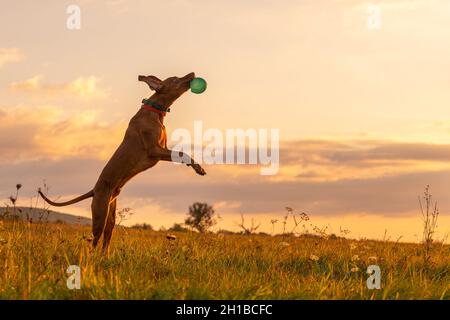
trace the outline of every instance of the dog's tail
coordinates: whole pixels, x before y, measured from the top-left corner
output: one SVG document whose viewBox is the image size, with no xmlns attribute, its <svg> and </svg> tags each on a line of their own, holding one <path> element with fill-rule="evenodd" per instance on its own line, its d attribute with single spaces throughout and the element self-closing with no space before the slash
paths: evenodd
<svg viewBox="0 0 450 320">
<path fill-rule="evenodd" d="M 94 194 L 93 190 L 92 190 L 85 194 L 71 200 L 70 201 L 62 202 L 56 203 L 58 202 L 54 202 L 49 199 L 42 193 L 41 189 L 38 189 L 38 192 L 43 199 L 49 204 L 53 206 L 59 207 L 66 206 L 79 202 L 86 199 L 94 196 Z"/>
</svg>

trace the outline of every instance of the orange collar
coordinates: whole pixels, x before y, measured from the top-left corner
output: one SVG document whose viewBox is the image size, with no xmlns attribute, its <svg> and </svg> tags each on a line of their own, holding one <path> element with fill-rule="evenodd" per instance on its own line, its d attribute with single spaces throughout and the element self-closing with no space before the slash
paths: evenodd
<svg viewBox="0 0 450 320">
<path fill-rule="evenodd" d="M 164 111 L 159 110 L 150 105 L 146 104 L 144 104 L 140 107 L 142 108 L 156 113 L 163 115 L 161 116 L 166 116 L 166 112 Z"/>
</svg>

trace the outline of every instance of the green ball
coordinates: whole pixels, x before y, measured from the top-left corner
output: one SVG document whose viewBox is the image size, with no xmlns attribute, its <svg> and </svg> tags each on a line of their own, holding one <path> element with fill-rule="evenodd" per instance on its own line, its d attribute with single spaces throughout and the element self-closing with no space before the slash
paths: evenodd
<svg viewBox="0 0 450 320">
<path fill-rule="evenodd" d="M 202 78 L 197 77 L 192 80 L 191 80 L 190 84 L 191 92 L 198 94 L 202 93 L 206 90 L 207 86 L 207 85 L 206 81 Z"/>
</svg>

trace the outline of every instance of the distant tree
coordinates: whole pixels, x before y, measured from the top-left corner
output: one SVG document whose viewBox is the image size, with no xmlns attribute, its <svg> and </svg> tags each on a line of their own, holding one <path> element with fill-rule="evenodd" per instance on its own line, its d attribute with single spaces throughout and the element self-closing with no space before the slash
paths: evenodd
<svg viewBox="0 0 450 320">
<path fill-rule="evenodd" d="M 172 227 L 168 229 L 168 231 L 175 232 L 185 232 L 189 230 L 181 225 L 183 224 L 175 223 Z"/>
<path fill-rule="evenodd" d="M 153 228 L 150 224 L 144 223 L 140 224 L 136 224 L 131 227 L 132 229 L 147 230 L 153 230 Z"/>
<path fill-rule="evenodd" d="M 189 207 L 189 214 L 188 212 L 189 217 L 185 219 L 185 224 L 190 227 L 197 230 L 202 233 L 206 232 L 209 228 L 216 224 L 215 213 L 214 208 L 206 203 L 195 202 L 193 205 Z"/>
</svg>

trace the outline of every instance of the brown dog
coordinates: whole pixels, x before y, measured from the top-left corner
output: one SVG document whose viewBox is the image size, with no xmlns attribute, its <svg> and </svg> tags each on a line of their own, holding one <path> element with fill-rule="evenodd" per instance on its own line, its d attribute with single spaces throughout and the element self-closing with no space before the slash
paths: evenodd
<svg viewBox="0 0 450 320">
<path fill-rule="evenodd" d="M 130 121 L 122 142 L 106 165 L 93 189 L 85 194 L 67 202 L 57 203 L 49 200 L 39 189 L 39 193 L 48 204 L 55 206 L 65 206 L 73 204 L 93 196 L 92 206 L 93 234 L 93 244 L 95 248 L 103 233 L 103 249 L 107 251 L 115 223 L 116 199 L 122 187 L 135 175 L 156 165 L 159 160 L 180 162 L 192 167 L 198 175 L 206 175 L 202 167 L 191 158 L 182 152 L 175 152 L 173 157 L 171 150 L 167 149 L 167 137 L 163 121 L 165 114 L 174 101 L 190 88 L 190 81 L 195 78 L 195 73 L 190 73 L 183 77 L 170 77 L 163 81 L 154 76 L 139 76 L 138 80 L 146 83 L 155 92 L 148 100 L 144 99 L 142 107 Z"/>
</svg>

